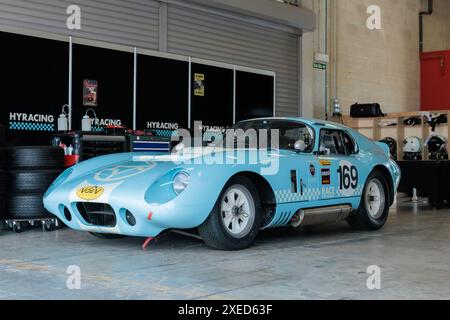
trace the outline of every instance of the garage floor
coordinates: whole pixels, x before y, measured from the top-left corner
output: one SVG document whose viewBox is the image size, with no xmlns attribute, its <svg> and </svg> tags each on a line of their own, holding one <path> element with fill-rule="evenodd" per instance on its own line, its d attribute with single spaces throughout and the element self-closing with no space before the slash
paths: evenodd
<svg viewBox="0 0 450 320">
<path fill-rule="evenodd" d="M 230 299 L 417 299 L 450 299 L 450 278 L 449 274 L 450 256 L 450 210 L 432 211 L 425 205 L 415 205 L 404 203 L 393 209 L 389 223 L 381 232 L 369 233 L 351 231 L 345 223 L 337 226 L 318 228 L 311 232 L 284 229 L 265 232 L 260 236 L 256 246 L 241 252 L 225 252 L 208 250 L 200 241 L 173 234 L 166 235 L 146 251 L 141 250 L 142 239 L 100 240 L 86 234 L 65 229 L 51 233 L 44 233 L 38 230 L 26 232 L 18 235 L 8 232 L 0 233 L 0 299 Z M 369 276 L 366 272 L 369 265 L 378 265 L 382 272 L 382 290 L 372 291 L 367 289 L 366 281 Z M 67 267 L 76 264 L 81 268 L 81 290 L 66 289 Z"/>
</svg>

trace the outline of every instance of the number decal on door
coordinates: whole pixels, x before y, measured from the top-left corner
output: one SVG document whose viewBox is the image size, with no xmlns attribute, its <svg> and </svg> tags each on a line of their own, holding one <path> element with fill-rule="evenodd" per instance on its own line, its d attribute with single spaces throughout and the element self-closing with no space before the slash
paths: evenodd
<svg viewBox="0 0 450 320">
<path fill-rule="evenodd" d="M 339 187 L 342 193 L 344 193 L 348 195 L 352 195 L 358 186 L 359 176 L 357 168 L 354 165 L 347 161 L 341 161 L 339 167 L 337 171 L 339 176 Z"/>
</svg>

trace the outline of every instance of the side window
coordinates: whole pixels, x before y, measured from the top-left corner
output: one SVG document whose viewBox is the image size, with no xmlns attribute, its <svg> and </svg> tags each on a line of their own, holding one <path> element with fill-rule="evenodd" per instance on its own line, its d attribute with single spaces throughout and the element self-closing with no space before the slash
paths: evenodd
<svg viewBox="0 0 450 320">
<path fill-rule="evenodd" d="M 319 151 L 327 155 L 333 155 L 346 156 L 346 151 L 345 146 L 343 142 L 342 136 L 342 132 L 338 130 L 321 130 L 320 139 L 320 146 Z"/>
<path fill-rule="evenodd" d="M 295 150 L 295 144 L 300 141 L 304 143 L 304 148 L 303 153 L 307 153 L 312 152 L 314 145 L 313 134 L 313 130 L 303 124 L 295 123 L 284 122 L 282 123 L 278 123 L 273 127 L 279 129 L 279 145 L 280 149 Z"/>
<path fill-rule="evenodd" d="M 356 154 L 358 153 L 358 147 L 355 142 L 353 138 L 348 134 L 344 132 L 343 131 L 342 137 L 343 135 L 343 141 L 349 155 Z"/>
</svg>

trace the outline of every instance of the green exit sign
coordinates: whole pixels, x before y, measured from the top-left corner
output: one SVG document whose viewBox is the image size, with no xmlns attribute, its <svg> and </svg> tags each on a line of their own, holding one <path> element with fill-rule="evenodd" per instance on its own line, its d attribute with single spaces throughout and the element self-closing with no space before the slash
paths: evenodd
<svg viewBox="0 0 450 320">
<path fill-rule="evenodd" d="M 323 63 L 314 62 L 313 66 L 315 69 L 326 70 L 327 70 L 327 64 Z"/>
</svg>

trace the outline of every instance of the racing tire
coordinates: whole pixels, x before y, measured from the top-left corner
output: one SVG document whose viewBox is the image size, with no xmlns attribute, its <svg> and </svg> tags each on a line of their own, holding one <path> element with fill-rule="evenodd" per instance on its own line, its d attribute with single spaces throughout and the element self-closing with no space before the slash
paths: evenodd
<svg viewBox="0 0 450 320">
<path fill-rule="evenodd" d="M 46 191 L 57 177 L 61 174 L 62 170 L 40 170 L 18 171 L 9 171 L 7 176 L 8 186 L 8 191 L 11 193 L 45 193 Z M 1 172 L 0 174 L 0 182 L 1 180 Z M 0 192 L 1 195 L 1 189 Z"/>
<path fill-rule="evenodd" d="M 12 147 L 7 149 L 6 165 L 10 169 L 60 169 L 64 168 L 64 152 L 62 148 L 49 146 L 23 146 L 19 147 Z"/>
<path fill-rule="evenodd" d="M 363 193 L 360 206 L 361 207 L 346 219 L 352 228 L 359 230 L 373 231 L 381 229 L 386 223 L 388 218 L 391 200 L 390 198 L 389 187 L 385 177 L 380 171 L 374 171 L 369 176 L 366 182 Z"/>
<path fill-rule="evenodd" d="M 4 218 L 6 215 L 6 201 L 5 197 L 4 197 L 0 195 L 0 219 L 4 219 Z"/>
<path fill-rule="evenodd" d="M 41 192 L 36 194 L 9 194 L 6 206 L 7 215 L 7 219 L 16 220 L 28 220 L 48 218 L 55 218 L 44 208 L 43 201 L 43 195 Z"/>
<path fill-rule="evenodd" d="M 0 147 L 0 169 L 3 169 L 5 167 L 6 159 L 6 154 L 5 149 Z"/>
<path fill-rule="evenodd" d="M 126 238 L 127 237 L 123 235 L 113 234 L 106 234 L 90 232 L 90 234 L 94 236 L 95 237 L 102 239 L 113 240 Z"/>
<path fill-rule="evenodd" d="M 7 182 L 6 175 L 7 177 L 6 172 L 0 169 L 0 197 L 4 195 L 6 192 L 7 188 L 6 186 Z"/>
<path fill-rule="evenodd" d="M 208 247 L 219 250 L 233 251 L 245 249 L 253 244 L 259 232 L 262 221 L 261 217 L 262 207 L 260 197 L 256 188 L 249 178 L 241 176 L 236 176 L 229 181 L 221 193 L 212 211 L 206 221 L 198 227 L 199 234 Z"/>
</svg>

